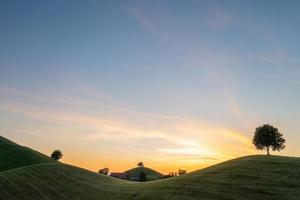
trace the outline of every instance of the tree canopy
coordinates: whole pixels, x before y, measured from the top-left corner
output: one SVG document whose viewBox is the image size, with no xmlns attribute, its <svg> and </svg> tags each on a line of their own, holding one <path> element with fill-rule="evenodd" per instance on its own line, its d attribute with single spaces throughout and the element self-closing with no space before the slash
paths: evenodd
<svg viewBox="0 0 300 200">
<path fill-rule="evenodd" d="M 140 162 L 136 165 L 139 167 L 144 167 L 144 166 L 143 162 Z"/>
<path fill-rule="evenodd" d="M 108 175 L 109 173 L 109 168 L 105 168 L 107 167 L 101 169 L 97 172 L 100 174 Z"/>
<path fill-rule="evenodd" d="M 255 146 L 258 150 L 267 150 L 267 154 L 270 155 L 270 149 L 272 149 L 274 151 L 279 151 L 285 148 L 285 140 L 282 136 L 284 135 L 282 133 L 278 131 L 278 129 L 268 124 L 266 124 L 257 128 L 256 129 L 254 135 L 253 141 L 252 141 Z"/>
<path fill-rule="evenodd" d="M 52 154 L 51 153 L 51 158 L 56 161 L 60 160 L 63 156 L 62 152 L 59 150 L 54 150 Z"/>
</svg>

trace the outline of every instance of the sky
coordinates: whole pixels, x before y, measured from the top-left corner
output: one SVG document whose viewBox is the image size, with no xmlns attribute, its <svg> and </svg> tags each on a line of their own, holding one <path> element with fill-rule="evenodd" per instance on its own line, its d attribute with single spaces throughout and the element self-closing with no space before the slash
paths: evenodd
<svg viewBox="0 0 300 200">
<path fill-rule="evenodd" d="M 0 2 L 0 135 L 49 155 L 55 149 L 61 149 L 64 155 L 62 161 L 95 171 L 106 166 L 113 171 L 122 171 L 136 166 L 139 161 L 143 161 L 145 165 L 164 173 L 182 168 L 191 171 L 240 156 L 265 153 L 255 149 L 251 142 L 255 128 L 266 123 L 274 125 L 283 133 L 287 147 L 284 151 L 275 154 L 294 156 L 300 156 L 300 126 L 299 122 L 300 108 L 300 39 L 300 1 L 290 0 L 243 1 L 239 0 L 218 1 L 212 0 L 135 1 L 61 0 L 30 0 L 26 1 L 4 0 Z"/>
</svg>

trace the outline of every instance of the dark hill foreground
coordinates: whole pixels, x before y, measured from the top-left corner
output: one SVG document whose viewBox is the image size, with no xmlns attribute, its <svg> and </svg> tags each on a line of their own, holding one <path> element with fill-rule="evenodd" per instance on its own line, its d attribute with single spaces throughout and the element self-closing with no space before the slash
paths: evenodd
<svg viewBox="0 0 300 200">
<path fill-rule="evenodd" d="M 48 199 L 68 199 L 72 200 L 81 199 L 99 199 L 103 200 L 120 199 L 168 199 L 177 200 L 186 199 L 221 200 L 261 200 L 295 200 L 300 199 L 300 160 L 296 158 L 269 156 L 251 156 L 233 160 L 202 170 L 197 171 L 184 176 L 141 183 L 137 182 L 131 182 L 96 174 L 82 169 L 67 165 L 56 163 L 35 165 L 6 171 L 0 173 L 0 199 L 35 199 L 39 200 Z"/>
<path fill-rule="evenodd" d="M 25 166 L 42 163 L 51 162 L 50 158 L 38 152 L 26 147 L 21 146 L 5 138 L 0 136 L 0 172 L 2 171 Z"/>
<path fill-rule="evenodd" d="M 221 163 L 205 169 L 196 171 L 192 173 L 178 177 L 140 183 L 127 181 L 101 175 L 85 170 L 76 167 L 55 162 L 39 164 L 0 172 L 0 199 L 7 200 L 23 199 L 40 200 L 57 200 L 62 199 L 77 200 L 81 199 L 88 200 L 116 200 L 120 199 L 127 200 L 137 199 L 144 200 L 238 200 L 300 200 L 300 158 L 273 156 L 248 156 Z"/>
<path fill-rule="evenodd" d="M 148 181 L 156 180 L 161 179 L 165 177 L 160 173 L 150 168 L 144 167 L 136 167 L 138 168 L 134 168 L 124 172 L 124 173 L 128 174 L 129 178 L 139 178 L 141 172 L 144 172 L 146 175 L 147 182 Z"/>
</svg>

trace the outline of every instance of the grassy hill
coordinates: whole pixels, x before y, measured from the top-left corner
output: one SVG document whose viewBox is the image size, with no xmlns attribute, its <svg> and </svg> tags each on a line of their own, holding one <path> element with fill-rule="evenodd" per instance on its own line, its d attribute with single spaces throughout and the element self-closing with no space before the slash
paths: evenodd
<svg viewBox="0 0 300 200">
<path fill-rule="evenodd" d="M 37 164 L 33 165 L 0 172 L 0 199 L 11 200 L 17 199 L 48 200 L 66 199 L 75 200 L 79 199 L 92 200 L 115 200 L 119 199 L 128 200 L 136 199 L 151 200 L 155 199 L 162 200 L 172 199 L 173 200 L 233 200 L 272 200 L 276 199 L 285 200 L 296 200 L 300 199 L 300 158 L 273 156 L 248 156 L 221 163 L 205 169 L 196 171 L 183 176 L 140 183 L 138 182 L 131 182 L 101 175 L 82 169 L 72 166 L 56 162 Z"/>
<path fill-rule="evenodd" d="M 50 158 L 38 152 L 26 147 L 21 146 L 5 138 L 0 136 L 0 172 L 6 170 L 21 167 L 40 163 L 51 162 Z"/>
<path fill-rule="evenodd" d="M 141 172 L 143 171 L 146 175 L 146 177 L 148 181 L 153 180 L 163 179 L 161 178 L 165 177 L 160 173 L 152 169 L 145 167 L 136 167 L 138 168 L 134 168 L 124 172 L 125 174 L 126 172 L 129 176 L 129 178 L 134 177 L 139 177 Z"/>
</svg>

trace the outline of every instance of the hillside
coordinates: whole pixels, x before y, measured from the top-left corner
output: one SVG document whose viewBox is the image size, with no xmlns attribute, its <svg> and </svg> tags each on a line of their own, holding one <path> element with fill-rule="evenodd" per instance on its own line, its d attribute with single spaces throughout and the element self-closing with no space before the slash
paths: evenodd
<svg viewBox="0 0 300 200">
<path fill-rule="evenodd" d="M 56 162 L 37 164 L 29 166 L 0 172 L 0 199 L 11 200 L 19 199 L 46 200 L 68 199 L 73 200 L 81 199 L 90 200 L 115 200 L 119 199 L 128 200 L 136 199 L 147 200 L 154 200 L 152 199 L 165 200 L 169 199 L 176 200 L 192 200 L 196 199 L 207 200 L 272 200 L 276 199 L 285 200 L 296 200 L 300 199 L 300 158 L 273 156 L 248 156 L 221 163 L 205 169 L 196 171 L 183 176 L 140 183 L 127 181 L 101 175 L 82 169 L 72 166 Z M 16 160 L 12 156 L 5 161 Z M 12 144 L 9 148 L 15 148 Z"/>
<path fill-rule="evenodd" d="M 0 172 L 2 171 L 20 167 L 36 164 L 42 163 L 51 162 L 50 158 L 38 152 L 26 147 L 21 146 L 5 138 L 0 136 Z"/>
<path fill-rule="evenodd" d="M 141 172 L 143 171 L 146 175 L 146 179 L 149 181 L 151 180 L 155 180 L 162 179 L 163 177 L 163 175 L 156 171 L 150 168 L 144 167 L 136 167 L 138 168 L 134 168 L 124 172 L 125 174 L 126 172 L 129 176 L 129 178 L 134 177 L 139 177 Z"/>
</svg>

